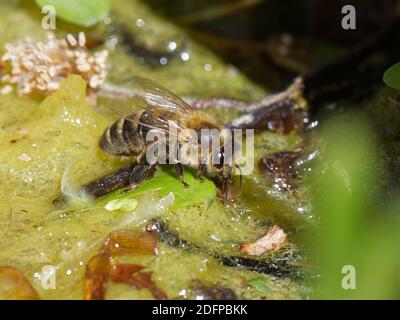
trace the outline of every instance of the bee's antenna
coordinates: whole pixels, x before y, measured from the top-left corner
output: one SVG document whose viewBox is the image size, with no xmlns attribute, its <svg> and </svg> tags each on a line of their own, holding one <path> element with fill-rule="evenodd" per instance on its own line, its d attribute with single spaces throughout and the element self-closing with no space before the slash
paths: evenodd
<svg viewBox="0 0 400 320">
<path fill-rule="evenodd" d="M 239 184 L 240 182 L 240 188 L 239 186 L 240 193 L 242 193 L 242 189 L 243 179 L 242 171 L 239 165 L 235 164 L 235 168 L 237 168 L 238 169 L 240 173 L 239 178 L 240 176 L 239 180 L 240 178 Z"/>
</svg>

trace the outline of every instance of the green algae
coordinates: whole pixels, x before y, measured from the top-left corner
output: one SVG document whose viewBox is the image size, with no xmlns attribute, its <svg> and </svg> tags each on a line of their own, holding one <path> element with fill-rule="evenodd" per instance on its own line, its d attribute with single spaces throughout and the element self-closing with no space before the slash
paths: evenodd
<svg viewBox="0 0 400 320">
<path fill-rule="evenodd" d="M 18 267 L 25 273 L 43 299 L 80 299 L 83 295 L 83 280 L 85 264 L 97 251 L 109 232 L 121 228 L 142 229 L 145 223 L 153 218 L 162 217 L 184 238 L 212 253 L 239 255 L 237 244 L 255 240 L 264 234 L 270 224 L 277 221 L 290 232 L 304 222 L 283 199 L 278 201 L 269 195 L 264 179 L 257 170 L 244 180 L 244 192 L 237 204 L 226 207 L 216 199 L 210 206 L 194 205 L 156 210 L 156 205 L 165 200 L 165 194 L 150 193 L 138 196 L 139 206 L 134 212 L 110 211 L 89 201 L 79 204 L 68 202 L 60 209 L 56 202 L 62 193 L 63 182 L 67 181 L 79 186 L 121 167 L 132 160 L 110 156 L 99 150 L 98 141 L 103 131 L 115 118 L 108 110 L 110 100 L 99 99 L 96 108 L 89 106 L 85 97 L 86 84 L 80 77 L 72 76 L 63 83 L 59 91 L 48 97 L 25 98 L 12 94 L 0 97 L 0 258 L 0 264 Z M 136 75 L 146 76 L 156 80 L 181 95 L 204 98 L 224 96 L 254 101 L 267 93 L 233 67 L 224 63 L 221 59 L 201 44 L 190 40 L 189 36 L 177 26 L 157 16 L 144 2 L 121 0 L 114 2 L 110 15 L 113 24 L 123 25 L 131 31 L 135 40 L 149 48 L 164 49 L 169 42 L 176 41 L 181 50 L 189 53 L 190 58 L 186 62 L 178 55 L 166 64 L 155 67 L 143 63 L 123 47 L 117 45 L 110 52 L 108 80 L 113 84 L 130 87 L 130 79 Z M 142 264 L 150 271 L 154 271 L 154 280 L 171 298 L 182 297 L 193 279 L 198 279 L 208 285 L 221 285 L 232 289 L 239 297 L 249 299 L 287 299 L 304 297 L 304 287 L 288 279 L 275 279 L 266 275 L 271 293 L 265 294 L 248 285 L 249 280 L 258 277 L 259 273 L 225 266 L 205 252 L 179 250 L 160 243 L 158 257 L 123 257 L 124 261 Z M 6 19 L 0 23 L 0 46 L 24 36 L 42 39 L 44 34 L 40 27 L 41 13 L 33 10 L 37 7 L 25 1 L 15 0 L 0 4 L 0 14 Z M 265 133 L 256 138 L 257 150 L 271 152 L 296 148 L 301 140 L 299 137 Z M 135 290 L 123 285 L 111 284 L 107 295 L 109 299 L 152 298 L 146 290 Z M 57 285 L 55 290 L 42 289 L 40 278 L 42 267 L 49 264 L 57 267 Z M 106 38 L 106 47 L 113 34 L 109 25 L 101 23 L 86 32 Z M 230 120 L 236 113 L 221 109 L 208 110 L 221 120 Z M 60 22 L 56 31 L 59 36 L 78 29 L 74 26 Z M 289 253 L 296 248 L 291 239 L 284 252 Z M 139 28 L 135 22 L 143 18 L 144 26 Z M 211 72 L 204 69 L 205 64 L 213 65 Z M 16 140 L 22 128 L 25 135 Z"/>
</svg>

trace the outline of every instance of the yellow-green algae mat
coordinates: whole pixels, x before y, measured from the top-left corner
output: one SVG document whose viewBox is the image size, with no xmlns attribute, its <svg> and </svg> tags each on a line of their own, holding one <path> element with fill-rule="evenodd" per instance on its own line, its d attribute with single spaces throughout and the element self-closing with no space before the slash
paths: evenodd
<svg viewBox="0 0 400 320">
<path fill-rule="evenodd" d="M 54 201 L 60 194 L 62 185 L 68 183 L 73 185 L 64 186 L 64 190 L 75 190 L 67 195 L 73 198 L 80 195 L 74 188 L 124 164 L 119 159 L 106 155 L 98 149 L 98 139 L 108 122 L 86 103 L 86 84 L 79 76 L 70 76 L 56 93 L 45 99 L 39 106 L 30 109 L 30 115 L 23 124 L 24 137 L 16 137 L 17 128 L 3 133 L 0 148 L 0 211 L 0 264 L 16 267 L 23 271 L 38 292 L 41 298 L 62 299 L 80 299 L 83 295 L 83 281 L 86 262 L 98 249 L 109 232 L 116 229 L 142 229 L 149 219 L 162 216 L 179 229 L 183 237 L 188 236 L 195 243 L 206 243 L 211 251 L 239 254 L 229 241 L 252 241 L 257 234 L 262 234 L 265 230 L 250 219 L 241 219 L 232 212 L 224 209 L 219 201 L 210 202 L 168 210 L 168 206 L 172 203 L 168 193 L 158 193 L 156 184 L 153 192 L 137 193 L 138 207 L 133 211 L 108 211 L 101 205 L 80 199 L 79 204 L 74 201 L 61 210 L 55 209 Z M 265 298 L 270 299 L 297 298 L 301 296 L 297 286 L 287 280 L 273 281 L 266 276 L 262 276 L 268 290 L 260 290 L 259 285 L 252 286 L 247 283 L 261 276 L 249 271 L 223 266 L 215 259 L 203 253 L 178 250 L 159 242 L 157 257 L 124 257 L 124 261 L 141 264 L 154 273 L 153 278 L 157 285 L 165 291 L 170 298 L 175 298 L 186 289 L 195 278 L 208 285 L 218 285 L 233 289 L 242 298 Z M 136 290 L 122 284 L 110 284 L 107 294 L 108 299 L 133 299 L 152 298 L 148 290 Z M 56 290 L 46 290 L 41 287 L 41 271 L 44 265 L 52 265 L 57 267 Z M 196 180 L 188 174 L 193 184 Z M 169 173 L 167 179 L 174 179 Z M 2 109 L 2 117 L 7 115 Z"/>
<path fill-rule="evenodd" d="M 104 204 L 87 201 L 79 191 L 79 186 L 128 164 L 130 160 L 107 155 L 98 148 L 98 140 L 104 129 L 116 119 L 106 110 L 109 103 L 115 102 L 100 98 L 96 110 L 86 104 L 85 83 L 77 77 L 71 77 L 57 93 L 42 102 L 36 97 L 22 98 L 12 94 L 0 97 L 0 264 L 17 267 L 25 274 L 43 299 L 80 299 L 83 295 L 83 280 L 85 264 L 92 255 L 97 252 L 102 242 L 110 231 L 123 228 L 142 229 L 149 218 L 163 217 L 170 227 L 182 237 L 212 253 L 239 255 L 237 243 L 253 241 L 262 236 L 273 220 L 287 231 L 296 229 L 298 216 L 291 207 L 268 196 L 268 187 L 256 168 L 255 173 L 244 180 L 243 194 L 237 204 L 225 209 L 219 200 L 209 201 L 214 195 L 209 188 L 200 202 L 179 204 L 180 186 L 169 171 L 159 171 L 158 175 L 168 179 L 176 196 L 171 196 L 168 190 L 148 189 L 143 193 L 139 188 L 134 195 L 139 204 L 133 212 L 121 210 L 109 211 L 104 208 Z M 142 63 L 134 56 L 118 45 L 110 51 L 108 77 L 110 83 L 131 88 L 130 78 L 136 74 L 154 79 L 180 95 L 200 97 L 223 96 L 249 100 L 258 100 L 267 92 L 248 79 L 240 72 L 199 43 L 178 26 L 159 16 L 142 0 L 119 0 L 113 2 L 110 17 L 113 22 L 128 28 L 135 40 L 145 47 L 156 50 L 164 48 L 173 40 L 181 50 L 189 39 L 191 44 L 185 49 L 191 57 L 187 62 L 178 58 L 168 61 L 168 65 L 156 68 Z M 308 294 L 302 286 L 288 280 L 277 279 L 251 272 L 223 266 L 209 255 L 194 251 L 182 251 L 159 243 L 158 257 L 125 257 L 126 261 L 145 265 L 149 271 L 154 271 L 153 280 L 173 299 L 189 287 L 192 280 L 198 279 L 206 285 L 219 285 L 233 289 L 239 298 L 260 299 L 274 299 L 301 298 Z M 0 4 L 0 44 L 2 48 L 7 41 L 15 42 L 24 35 L 42 40 L 45 36 L 40 24 L 43 15 L 33 1 L 11 0 Z M 266 132 L 256 137 L 256 158 L 266 153 L 295 149 L 301 141 L 296 135 L 285 136 Z M 147 290 L 135 290 L 124 285 L 110 284 L 107 299 L 153 298 Z M 43 290 L 40 280 L 42 267 L 49 264 L 57 267 L 56 290 Z M 106 25 L 101 23 L 85 31 L 89 35 L 98 36 L 106 41 L 112 38 Z M 82 30 L 58 20 L 56 33 L 59 38 L 68 33 Z M 207 109 L 221 121 L 232 119 L 237 111 Z M 61 188 L 69 200 L 61 211 L 55 201 L 61 194 Z M 145 24 L 142 28 L 133 22 L 144 20 Z M 212 73 L 204 69 L 205 64 L 212 65 Z M 192 178 L 190 171 L 184 173 L 188 179 Z M 197 182 L 193 177 L 191 193 Z M 293 237 L 289 234 L 289 248 Z"/>
</svg>

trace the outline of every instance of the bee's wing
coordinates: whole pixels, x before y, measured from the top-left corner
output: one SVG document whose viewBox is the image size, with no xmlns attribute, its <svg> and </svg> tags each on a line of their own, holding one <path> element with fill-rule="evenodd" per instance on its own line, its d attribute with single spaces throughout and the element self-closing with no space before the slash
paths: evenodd
<svg viewBox="0 0 400 320">
<path fill-rule="evenodd" d="M 135 97 L 126 101 L 122 101 L 114 102 L 108 104 L 108 109 L 111 110 L 114 114 L 120 118 L 124 117 L 122 118 L 128 117 L 135 113 L 148 109 L 148 105 L 145 100 L 139 97 Z"/>
<path fill-rule="evenodd" d="M 138 86 L 144 90 L 145 94 L 144 99 L 151 105 L 161 108 L 166 108 L 178 112 L 186 114 L 193 112 L 192 107 L 172 92 L 159 84 L 149 79 L 141 77 L 135 77 L 134 81 Z"/>
<path fill-rule="evenodd" d="M 178 122 L 174 121 L 168 121 L 171 120 L 165 117 L 165 113 L 166 109 L 158 105 L 150 104 L 145 98 L 136 97 L 128 101 L 122 102 L 120 101 L 116 104 L 112 103 L 108 106 L 111 111 L 120 118 L 124 118 L 129 121 L 133 121 L 137 124 L 140 124 L 151 129 L 156 129 L 160 130 L 164 132 L 168 135 L 173 134 L 169 129 L 172 129 L 177 131 L 184 129 Z M 134 113 L 138 113 L 144 111 L 150 111 L 153 118 L 152 124 L 143 122 L 139 119 L 135 117 L 131 117 Z M 174 113 L 180 113 L 175 109 L 168 108 L 167 111 Z"/>
</svg>

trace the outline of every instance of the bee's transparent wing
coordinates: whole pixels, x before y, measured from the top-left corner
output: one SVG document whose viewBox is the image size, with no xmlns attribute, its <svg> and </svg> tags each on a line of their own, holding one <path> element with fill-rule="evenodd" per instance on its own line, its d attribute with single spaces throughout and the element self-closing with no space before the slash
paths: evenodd
<svg viewBox="0 0 400 320">
<path fill-rule="evenodd" d="M 154 119 L 153 123 L 144 123 L 133 117 L 133 121 L 137 121 L 137 123 L 152 129 L 159 129 L 163 131 L 167 134 L 171 135 L 171 131 L 176 132 L 174 135 L 184 129 L 179 121 L 171 121 L 171 119 L 179 119 L 179 115 L 183 117 L 193 112 L 193 108 L 180 98 L 170 91 L 157 83 L 149 79 L 140 77 L 134 77 L 134 83 L 144 91 L 144 97 L 136 97 L 125 102 L 110 106 L 114 113 L 129 120 L 132 119 L 131 115 L 140 111 L 149 111 Z"/>
<path fill-rule="evenodd" d="M 193 112 L 192 107 L 172 92 L 154 81 L 146 78 L 140 77 L 134 77 L 134 83 L 138 85 L 145 93 L 144 99 L 151 105 L 162 108 L 167 108 L 171 110 L 185 114 Z"/>
<path fill-rule="evenodd" d="M 169 121 L 169 119 L 165 117 L 165 109 L 161 107 L 153 105 L 143 98 L 137 97 L 124 102 L 118 101 L 118 103 L 109 103 L 108 108 L 119 118 L 125 118 L 126 120 L 135 122 L 136 126 L 140 124 L 150 129 L 155 129 L 160 130 L 164 132 L 168 135 L 177 135 L 172 132 L 178 132 L 184 128 L 178 123 L 174 121 Z M 153 118 L 153 123 L 145 123 L 139 120 L 141 119 L 131 116 L 134 114 L 140 113 L 144 111 L 149 111 Z M 180 113 L 173 109 L 167 109 L 174 113 Z M 169 129 L 173 129 L 172 131 Z"/>
<path fill-rule="evenodd" d="M 110 110 L 117 116 L 120 118 L 125 117 L 123 118 L 128 117 L 135 113 L 148 109 L 148 105 L 144 99 L 137 97 L 135 97 L 135 98 L 124 101 L 120 101 L 114 102 L 109 103 L 107 107 Z"/>
</svg>

